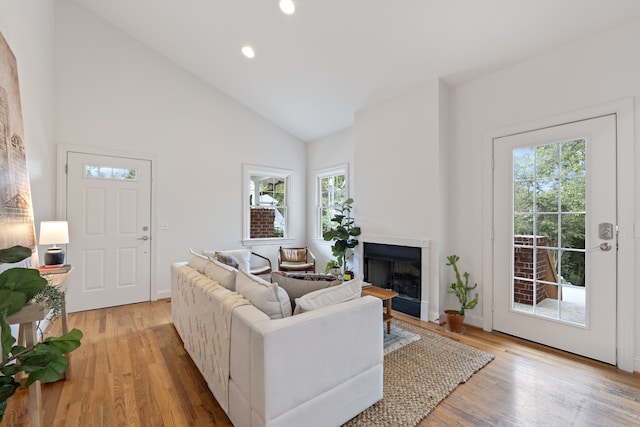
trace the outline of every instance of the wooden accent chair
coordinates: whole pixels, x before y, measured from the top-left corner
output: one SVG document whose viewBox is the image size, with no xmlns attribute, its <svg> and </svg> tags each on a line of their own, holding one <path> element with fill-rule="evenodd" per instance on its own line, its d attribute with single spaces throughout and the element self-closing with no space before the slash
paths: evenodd
<svg viewBox="0 0 640 427">
<path fill-rule="evenodd" d="M 251 251 L 250 262 L 250 273 L 254 275 L 258 276 L 268 281 L 272 280 L 271 279 L 270 275 L 272 271 L 272 267 L 270 259 L 266 257 L 255 252 Z"/>
<path fill-rule="evenodd" d="M 315 272 L 315 257 L 307 247 L 299 248 L 286 248 L 280 247 L 278 253 L 278 268 L 280 271 L 293 272 Z"/>
</svg>

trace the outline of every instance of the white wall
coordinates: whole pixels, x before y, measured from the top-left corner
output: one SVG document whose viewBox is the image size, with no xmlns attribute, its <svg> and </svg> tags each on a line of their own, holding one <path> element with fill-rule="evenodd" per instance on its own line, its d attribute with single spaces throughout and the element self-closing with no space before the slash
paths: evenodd
<svg viewBox="0 0 640 427">
<path fill-rule="evenodd" d="M 334 259 L 331 250 L 332 242 L 325 241 L 321 238 L 316 238 L 317 204 L 316 196 L 317 192 L 315 176 L 319 171 L 347 164 L 349 172 L 348 183 L 350 197 L 354 195 L 354 131 L 352 127 L 307 144 L 307 239 L 309 247 L 316 257 L 316 271 L 322 271 L 329 259 Z M 359 202 L 356 197 L 354 211 Z M 356 217 L 356 225 L 359 225 L 359 219 Z"/>
<path fill-rule="evenodd" d="M 480 208 L 491 200 L 483 200 L 482 181 L 483 136 L 486 132 L 628 97 L 635 97 L 635 164 L 640 164 L 639 136 L 640 114 L 637 107 L 640 100 L 640 60 L 637 43 L 640 38 L 640 21 L 635 21 L 614 31 L 560 48 L 459 87 L 452 91 L 450 160 L 447 166 L 447 177 L 452 188 L 447 209 L 450 225 L 448 229 L 448 245 L 460 252 L 465 269 L 480 279 L 483 273 L 483 234 Z M 640 219 L 637 215 L 640 211 L 639 174 L 635 174 L 633 194 L 623 195 L 634 198 L 636 228 Z M 640 316 L 635 317 L 635 370 L 640 370 Z M 635 307 L 640 304 L 639 278 L 635 272 Z M 627 239 L 633 239 L 631 230 L 621 230 Z M 640 265 L 640 253 L 635 252 L 635 265 Z"/>
<path fill-rule="evenodd" d="M 187 248 L 212 249 L 237 248 L 242 246 L 242 164 L 247 163 L 293 170 L 293 213 L 296 244 L 306 243 L 305 203 L 306 171 L 305 145 L 298 140 L 99 18 L 73 1 L 62 0 L 57 2 L 56 14 L 55 79 L 56 94 L 55 105 L 55 143 L 104 148 L 122 151 L 147 153 L 155 157 L 156 183 L 155 220 L 169 221 L 169 231 L 155 230 L 154 237 L 157 247 L 157 268 L 155 272 L 157 297 L 167 296 L 170 289 L 170 263 L 186 259 Z M 254 249 L 275 259 L 275 248 L 268 246 Z M 50 173 L 46 179 L 54 180 L 54 174 Z"/>
<path fill-rule="evenodd" d="M 356 217 L 364 235 L 386 237 L 431 240 L 429 282 L 436 285 L 439 281 L 440 268 L 439 255 L 441 244 L 441 218 L 440 151 L 440 102 L 447 96 L 438 80 L 430 80 L 410 91 L 376 104 L 356 113 L 354 126 L 355 134 L 355 198 L 358 203 L 354 207 Z M 423 294 L 422 299 L 429 304 L 429 319 L 435 321 L 440 310 L 439 286 L 430 286 L 429 295 Z"/>
<path fill-rule="evenodd" d="M 16 57 L 21 100 L 27 162 L 31 184 L 33 206 L 36 231 L 41 220 L 55 219 L 55 181 L 52 176 L 55 166 L 55 148 L 53 144 L 53 114 L 54 92 L 53 72 L 54 66 L 54 2 L 44 1 L 26 1 L 0 0 L 0 29 Z"/>
</svg>

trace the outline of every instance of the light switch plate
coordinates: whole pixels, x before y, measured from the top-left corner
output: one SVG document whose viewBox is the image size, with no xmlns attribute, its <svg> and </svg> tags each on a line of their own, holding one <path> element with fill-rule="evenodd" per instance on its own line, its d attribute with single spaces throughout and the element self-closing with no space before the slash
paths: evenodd
<svg viewBox="0 0 640 427">
<path fill-rule="evenodd" d="M 169 228 L 169 224 L 167 220 L 161 220 L 158 222 L 158 226 L 159 230 L 168 230 Z"/>
</svg>

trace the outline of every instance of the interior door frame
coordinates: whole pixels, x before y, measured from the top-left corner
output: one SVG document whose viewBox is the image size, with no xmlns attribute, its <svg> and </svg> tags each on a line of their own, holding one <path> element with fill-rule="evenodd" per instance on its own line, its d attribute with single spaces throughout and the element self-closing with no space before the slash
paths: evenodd
<svg viewBox="0 0 640 427">
<path fill-rule="evenodd" d="M 67 218 L 67 175 L 66 170 L 68 152 L 75 152 L 94 155 L 128 158 L 149 161 L 151 164 L 151 199 L 150 203 L 151 215 L 150 221 L 151 237 L 150 248 L 151 252 L 150 261 L 150 298 L 153 302 L 159 298 L 157 286 L 157 242 L 156 233 L 157 229 L 156 208 L 156 179 L 156 156 L 147 153 L 131 152 L 106 148 L 67 144 L 57 144 L 57 150 L 56 211 L 57 218 Z"/>
<path fill-rule="evenodd" d="M 493 331 L 494 251 L 493 226 L 494 210 L 493 177 L 493 149 L 494 139 L 540 129 L 612 114 L 616 115 L 617 157 L 617 206 L 618 228 L 618 247 L 617 268 L 618 272 L 616 329 L 617 365 L 619 369 L 630 372 L 634 372 L 634 341 L 635 323 L 623 319 L 634 319 L 635 290 L 634 239 L 634 187 L 636 178 L 634 171 L 634 98 L 626 98 L 620 100 L 565 113 L 555 115 L 486 132 L 483 136 L 482 158 L 482 186 L 483 190 L 482 223 L 483 247 L 483 327 L 485 331 Z"/>
</svg>

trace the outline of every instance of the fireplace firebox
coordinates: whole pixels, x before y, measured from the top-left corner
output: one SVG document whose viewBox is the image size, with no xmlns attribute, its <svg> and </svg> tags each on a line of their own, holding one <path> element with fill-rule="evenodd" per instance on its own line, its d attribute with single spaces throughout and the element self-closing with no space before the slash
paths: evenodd
<svg viewBox="0 0 640 427">
<path fill-rule="evenodd" d="M 398 292 L 399 296 L 393 298 L 393 309 L 415 317 L 420 318 L 421 296 L 421 248 L 375 243 L 364 242 L 363 259 L 364 280 L 374 285 Z"/>
</svg>

